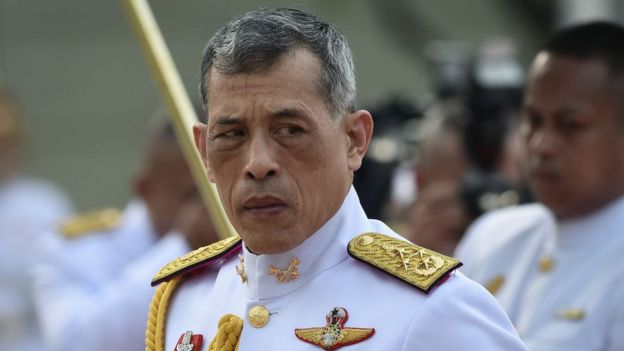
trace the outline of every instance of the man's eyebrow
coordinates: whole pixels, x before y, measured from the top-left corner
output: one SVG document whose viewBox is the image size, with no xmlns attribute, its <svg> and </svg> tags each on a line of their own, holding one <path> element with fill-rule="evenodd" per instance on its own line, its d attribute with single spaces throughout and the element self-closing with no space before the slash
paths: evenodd
<svg viewBox="0 0 624 351">
<path fill-rule="evenodd" d="M 223 116 L 221 117 L 215 117 L 214 120 L 215 125 L 222 126 L 232 125 L 239 124 L 242 122 L 241 118 L 237 117 L 227 116 Z"/>
<path fill-rule="evenodd" d="M 572 106 L 574 107 L 565 107 L 555 111 L 554 115 L 556 118 L 560 118 L 573 117 L 582 114 L 584 111 L 582 109 Z"/>
<path fill-rule="evenodd" d="M 308 113 L 306 110 L 295 107 L 284 107 L 276 110 L 270 113 L 271 118 L 285 118 L 304 119 L 302 120 L 308 119 Z M 208 119 L 214 120 L 214 126 L 227 126 L 236 125 L 244 123 L 244 118 L 235 116 L 230 116 L 224 115 L 222 116 L 212 117 Z"/>
<path fill-rule="evenodd" d="M 274 117 L 282 117 L 306 119 L 308 115 L 306 111 L 299 108 L 291 107 L 286 107 L 277 110 L 272 113 L 273 118 Z"/>
</svg>

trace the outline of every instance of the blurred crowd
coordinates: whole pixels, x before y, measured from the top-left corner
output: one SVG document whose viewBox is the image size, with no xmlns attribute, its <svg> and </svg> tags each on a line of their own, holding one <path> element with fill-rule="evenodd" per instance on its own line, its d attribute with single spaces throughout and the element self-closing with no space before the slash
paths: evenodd
<svg viewBox="0 0 624 351">
<path fill-rule="evenodd" d="M 136 350 L 144 348 L 144 332 L 149 304 L 153 291 L 149 283 L 154 273 L 167 262 L 190 251 L 217 241 L 218 237 L 203 203 L 167 116 L 157 111 L 146 128 L 146 139 L 141 165 L 135 176 L 128 181 L 133 193 L 124 209 L 107 208 L 73 214 L 70 200 L 56 185 L 24 175 L 19 166 L 22 159 L 25 132 L 17 103 L 7 90 L 0 92 L 0 232 L 0 261 L 0 350 L 77 350 L 88 344 L 90 349 L 112 350 Z"/>
<path fill-rule="evenodd" d="M 385 220 L 410 241 L 449 256 L 458 256 L 465 264 L 464 273 L 479 282 L 498 298 L 531 350 L 616 350 L 624 345 L 624 308 L 617 294 L 624 292 L 621 280 L 624 268 L 618 259 L 624 249 L 624 116 L 624 29 L 616 24 L 594 23 L 559 32 L 538 52 L 530 69 L 522 68 L 511 40 L 490 40 L 472 53 L 453 42 L 434 42 L 426 51 L 430 63 L 431 95 L 415 101 L 397 95 L 368 108 L 376 119 L 373 139 L 362 169 L 356 173 L 354 183 L 368 217 Z M 136 350 L 144 347 L 143 332 L 152 291 L 150 277 L 166 262 L 191 250 L 219 240 L 165 114 L 157 112 L 147 127 L 141 169 L 128 182 L 133 190 L 124 209 L 103 209 L 74 214 L 71 200 L 56 186 L 22 172 L 27 132 L 16 99 L 4 87 L 0 92 L 0 350 L 75 350 L 83 348 L 109 350 Z"/>
<path fill-rule="evenodd" d="M 450 256 L 470 223 L 485 212 L 498 208 L 530 202 L 532 198 L 526 182 L 525 157 L 519 134 L 520 111 L 525 74 L 516 56 L 515 49 L 510 41 L 498 39 L 486 42 L 471 56 L 464 45 L 452 42 L 434 42 L 427 51 L 433 77 L 432 96 L 420 101 L 412 101 L 399 97 L 393 97 L 370 109 L 375 117 L 375 129 L 370 149 L 363 167 L 356 175 L 355 185 L 361 195 L 364 207 L 370 217 L 383 219 L 395 224 L 401 233 L 414 242 Z"/>
</svg>

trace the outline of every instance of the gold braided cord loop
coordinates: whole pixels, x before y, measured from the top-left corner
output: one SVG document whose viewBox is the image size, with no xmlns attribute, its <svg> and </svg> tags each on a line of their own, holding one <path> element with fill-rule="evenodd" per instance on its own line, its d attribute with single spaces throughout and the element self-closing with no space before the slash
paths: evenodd
<svg viewBox="0 0 624 351">
<path fill-rule="evenodd" d="M 153 296 L 148 313 L 148 316 L 146 328 L 146 351 L 155 351 L 155 333 L 157 321 L 157 315 L 158 307 L 168 283 L 168 281 L 158 286 Z"/>
<path fill-rule="evenodd" d="M 165 335 L 166 317 L 172 293 L 177 287 L 181 281 L 181 276 L 159 285 L 152 299 L 149 310 L 146 331 L 146 351 L 164 351 Z"/>
<path fill-rule="evenodd" d="M 208 351 L 238 351 L 238 341 L 239 341 L 243 326 L 243 319 L 231 314 L 226 314 L 219 320 L 217 333 L 209 346 Z"/>
</svg>

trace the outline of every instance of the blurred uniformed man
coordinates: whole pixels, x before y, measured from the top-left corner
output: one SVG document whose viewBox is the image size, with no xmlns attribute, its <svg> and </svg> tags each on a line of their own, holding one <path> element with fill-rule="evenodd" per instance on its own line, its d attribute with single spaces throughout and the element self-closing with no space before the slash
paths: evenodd
<svg viewBox="0 0 624 351">
<path fill-rule="evenodd" d="M 602 23 L 589 23 L 565 29 L 555 34 L 538 54 L 532 66 L 524 100 L 522 127 L 530 169 L 530 181 L 539 203 L 493 213 L 480 220 L 468 233 L 456 253 L 465 263 L 465 273 L 487 287 L 499 299 L 530 349 L 535 351 L 558 350 L 609 351 L 624 350 L 624 267 L 621 257 L 624 252 L 624 95 L 624 28 L 616 24 Z"/>
<path fill-rule="evenodd" d="M 369 112 L 355 109 L 355 79 L 350 49 L 341 34 L 317 17 L 296 9 L 260 9 L 246 13 L 226 24 L 208 43 L 202 63 L 202 93 L 209 122 L 194 126 L 195 141 L 207 166 L 209 179 L 215 182 L 226 213 L 240 235 L 200 249 L 169 263 L 156 276 L 153 283 L 161 283 L 151 304 L 147 332 L 148 350 L 332 350 L 340 348 L 363 350 L 526 350 L 503 311 L 490 294 L 455 270 L 460 264 L 457 260 L 411 244 L 383 224 L 367 218 L 351 185 L 354 172 L 359 168 L 371 137 L 373 122 Z"/>
<path fill-rule="evenodd" d="M 21 351 L 42 350 L 42 342 L 35 312 L 34 304 L 30 291 L 30 278 L 28 273 L 33 264 L 33 243 L 40 239 L 40 234 L 49 229 L 58 221 L 71 213 L 72 207 L 71 202 L 64 193 L 53 184 L 24 175 L 20 167 L 23 155 L 23 145 L 25 136 L 24 124 L 17 105 L 9 92 L 0 87 L 0 351 Z"/>
<path fill-rule="evenodd" d="M 149 285 L 149 279 L 158 268 L 168 261 L 190 250 L 216 241 L 217 237 L 177 142 L 171 125 L 162 117 L 151 133 L 144 163 L 133 184 L 136 197 L 121 213 L 113 209 L 85 214 L 63 222 L 58 233 L 53 233 L 41 243 L 40 256 L 35 274 L 35 295 L 45 338 L 50 350 L 138 350 L 144 348 L 144 332 L 148 307 L 153 290 Z"/>
</svg>

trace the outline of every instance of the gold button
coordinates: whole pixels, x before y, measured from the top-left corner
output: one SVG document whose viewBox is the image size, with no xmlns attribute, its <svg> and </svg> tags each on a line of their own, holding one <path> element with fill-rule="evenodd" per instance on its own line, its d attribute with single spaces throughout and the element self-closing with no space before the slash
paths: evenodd
<svg viewBox="0 0 624 351">
<path fill-rule="evenodd" d="M 503 285 L 505 281 L 505 277 L 501 275 L 495 277 L 483 286 L 493 295 L 495 295 L 500 289 Z"/>
<path fill-rule="evenodd" d="M 362 236 L 358 239 L 358 244 L 362 245 L 363 246 L 367 246 L 373 243 L 374 241 L 373 237 L 366 235 Z"/>
<path fill-rule="evenodd" d="M 545 273 L 551 271 L 554 267 L 555 264 L 553 259 L 547 256 L 543 256 L 539 261 L 539 271 Z"/>
<path fill-rule="evenodd" d="M 269 312 L 267 308 L 261 305 L 258 305 L 251 308 L 248 313 L 248 320 L 251 326 L 257 328 L 261 328 L 267 325 L 270 317 Z"/>
<path fill-rule="evenodd" d="M 575 321 L 579 321 L 585 318 L 585 313 L 583 310 L 577 309 L 567 309 L 563 310 L 559 310 L 555 312 L 555 316 L 560 319 L 570 320 Z"/>
</svg>

